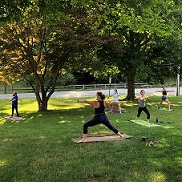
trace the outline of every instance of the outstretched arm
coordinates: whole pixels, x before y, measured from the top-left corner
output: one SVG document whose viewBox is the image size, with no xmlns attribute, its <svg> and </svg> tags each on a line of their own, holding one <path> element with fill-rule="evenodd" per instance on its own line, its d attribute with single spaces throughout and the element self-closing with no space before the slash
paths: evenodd
<svg viewBox="0 0 182 182">
<path fill-rule="evenodd" d="M 153 93 L 152 95 L 146 96 L 145 95 L 145 99 L 148 99 L 154 97 Z"/>
<path fill-rule="evenodd" d="M 105 101 L 105 106 L 107 106 L 111 105 L 115 103 L 114 101 L 110 102 L 109 101 Z"/>
<path fill-rule="evenodd" d="M 91 105 L 95 107 L 97 107 L 98 103 L 98 101 L 94 101 L 82 100 L 78 100 L 78 102 L 82 103 L 86 103 Z"/>
</svg>

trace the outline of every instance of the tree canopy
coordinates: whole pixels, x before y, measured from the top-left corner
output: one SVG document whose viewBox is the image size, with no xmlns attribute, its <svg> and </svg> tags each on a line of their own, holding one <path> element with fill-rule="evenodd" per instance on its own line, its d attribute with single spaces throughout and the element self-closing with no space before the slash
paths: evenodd
<svg viewBox="0 0 182 182">
<path fill-rule="evenodd" d="M 99 28 L 101 34 L 104 34 L 110 32 L 111 35 L 118 35 L 121 41 L 118 44 L 123 53 L 117 53 L 113 51 L 111 47 L 101 50 L 105 53 L 102 53 L 100 57 L 107 56 L 109 60 L 112 60 L 121 72 L 125 74 L 127 78 L 128 88 L 128 92 L 127 99 L 132 100 L 135 98 L 135 89 L 134 87 L 135 77 L 138 71 L 145 71 L 139 68 L 147 66 L 151 69 L 154 65 L 157 67 L 161 67 L 161 63 L 163 63 L 167 56 L 167 53 L 154 58 L 156 54 L 155 47 L 167 52 L 169 45 L 165 47 L 162 47 L 161 42 L 168 39 L 171 39 L 174 35 L 179 27 L 179 26 L 174 27 L 173 25 L 176 20 L 172 14 L 176 9 L 177 6 L 174 1 L 156 1 L 154 0 L 149 2 L 138 0 L 134 1 L 106 1 L 100 2 L 99 7 L 97 13 L 98 18 L 95 25 Z M 168 62 L 176 62 L 173 60 L 168 60 Z M 178 9 L 178 15 L 180 12 Z M 174 42 L 175 45 L 178 42 Z"/>
<path fill-rule="evenodd" d="M 8 19 L 0 29 L 1 35 L 0 39 L 1 45 L 1 75 L 4 81 L 11 81 L 16 80 L 23 76 L 28 81 L 32 87 L 35 93 L 39 108 L 39 111 L 47 110 L 47 104 L 49 99 L 55 90 L 55 86 L 58 76 L 63 73 L 66 69 L 73 68 L 78 68 L 82 69 L 88 64 L 88 60 L 91 60 L 91 55 L 95 46 L 106 42 L 103 37 L 99 36 L 97 30 L 92 30 L 91 25 L 94 20 L 90 15 L 87 7 L 85 8 L 82 4 L 76 5 L 69 1 L 63 3 L 54 4 L 55 2 L 50 5 L 48 0 L 42 4 L 36 1 L 32 1 L 25 7 L 18 12 L 20 20 L 16 21 L 16 18 Z M 54 7 L 59 11 L 53 14 L 55 10 Z"/>
<path fill-rule="evenodd" d="M 151 79 L 162 75 L 156 74 L 164 63 L 172 65 L 180 64 L 181 60 L 181 16 L 182 14 L 181 1 L 176 1 L 170 0 L 166 1 L 162 0 L 153 0 L 149 2 L 144 0 L 125 0 L 119 1 L 105 0 L 90 1 L 82 0 L 67 0 L 63 1 L 57 0 L 42 0 L 40 1 L 34 0 L 20 1 L 1 1 L 0 8 L 0 17 L 1 21 L 0 34 L 0 42 L 1 56 L 0 63 L 1 67 L 0 74 L 3 81 L 9 82 L 24 77 L 31 85 L 35 93 L 38 103 L 40 111 L 47 110 L 47 104 L 49 99 L 55 90 L 55 85 L 59 76 L 67 70 L 84 70 L 92 73 L 96 76 L 100 73 L 111 74 L 120 72 L 126 76 L 127 80 L 128 90 L 127 99 L 132 101 L 135 97 L 135 89 L 134 85 L 136 76 L 145 75 L 145 78 Z"/>
</svg>

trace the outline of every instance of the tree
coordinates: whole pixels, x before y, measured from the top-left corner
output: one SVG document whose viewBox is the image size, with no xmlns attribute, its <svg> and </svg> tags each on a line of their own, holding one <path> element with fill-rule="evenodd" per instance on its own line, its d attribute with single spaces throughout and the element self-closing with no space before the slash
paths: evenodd
<svg viewBox="0 0 182 182">
<path fill-rule="evenodd" d="M 67 1 L 63 2 L 55 1 L 50 1 L 26 1 L 26 6 L 22 6 L 22 4 L 12 4 L 13 10 L 17 12 L 16 18 L 9 18 L 11 8 L 7 8 L 7 12 L 6 16 L 7 20 L 0 29 L 1 37 L 0 35 L 1 49 L 1 66 L 2 64 L 1 74 L 5 80 L 11 82 L 22 77 L 31 85 L 36 96 L 39 111 L 46 111 L 49 99 L 54 92 L 56 83 L 59 75 L 71 68 L 78 69 L 83 69 L 88 64 L 88 60 L 93 59 L 91 57 L 94 47 L 106 43 L 104 36 L 99 36 L 97 30 L 91 29 L 92 24 L 95 19 L 90 13 L 89 7 L 76 3 L 76 1 Z M 95 64 L 91 61 L 91 65 Z"/>
<path fill-rule="evenodd" d="M 11 2 L 6 1 L 0 6 L 3 11 L 0 17 L 4 22 L 0 29 L 1 34 L 0 38 L 1 50 L 1 64 L 3 67 L 1 75 L 5 78 L 8 76 L 7 80 L 17 79 L 22 76 L 30 83 L 35 93 L 38 103 L 40 111 L 47 110 L 47 104 L 49 99 L 55 90 L 55 86 L 58 76 L 66 70 L 90 70 L 92 67 L 92 72 L 98 70 L 105 73 L 104 64 L 106 68 L 111 67 L 115 68 L 118 67 L 120 72 L 127 76 L 128 88 L 127 100 L 133 100 L 135 97 L 135 90 L 134 85 L 136 73 L 139 67 L 143 65 L 147 65 L 147 61 L 153 63 L 158 62 L 158 58 L 154 59 L 152 50 L 155 46 L 157 41 L 156 37 L 162 38 L 171 36 L 174 30 L 169 17 L 170 11 L 174 5 L 172 0 L 167 3 L 162 0 L 158 2 L 154 0 L 148 2 L 141 0 L 114 1 L 110 0 L 106 1 L 100 0 L 99 1 L 71 0 L 61 1 L 57 0 L 53 1 L 48 0 L 40 1 L 33 0 L 20 1 Z M 13 11 L 17 14 L 11 17 Z M 155 64 L 148 64 L 149 66 Z"/>
<path fill-rule="evenodd" d="M 111 35 L 115 35 L 119 36 L 121 41 L 118 45 L 123 52 L 119 53 L 113 52 L 111 48 L 106 50 L 104 48 L 103 51 L 108 55 L 108 59 L 115 60 L 115 64 L 120 70 L 120 71 L 126 75 L 128 88 L 127 99 L 132 101 L 135 97 L 135 77 L 138 69 L 141 65 L 145 64 L 146 60 L 151 61 L 153 60 L 148 60 L 148 52 L 151 48 L 154 43 L 154 37 L 167 37 L 171 36 L 175 29 L 172 26 L 168 16 L 170 12 L 174 5 L 174 1 L 169 1 L 167 4 L 164 0 L 159 1 L 155 1 L 155 0 L 148 2 L 140 0 L 130 1 L 126 1 L 99 1 L 98 9 L 97 14 L 98 19 L 95 25 L 100 28 L 100 33 L 103 34 L 110 32 Z"/>
<path fill-rule="evenodd" d="M 29 83 L 32 87 L 37 99 L 39 111 L 46 111 L 49 98 L 51 97 L 55 90 L 55 85 L 58 77 L 65 69 L 69 63 L 74 63 L 74 55 L 82 48 L 83 44 L 79 44 L 78 37 L 81 37 L 81 34 L 88 34 L 90 33 L 83 30 L 78 33 L 79 27 L 76 25 L 80 24 L 89 23 L 89 17 L 86 17 L 83 21 L 83 12 L 78 12 L 78 9 L 74 9 L 71 4 L 67 1 L 59 5 L 54 2 L 51 5 L 49 1 L 41 1 L 42 4 L 36 1 L 27 1 L 28 5 L 24 8 L 16 4 L 14 10 L 17 10 L 18 16 L 14 19 L 8 19 L 7 23 L 0 27 L 1 34 L 0 38 L 1 46 L 1 65 L 5 65 L 1 69 L 1 74 L 5 80 L 10 82 L 18 79 L 23 76 Z M 56 8 L 59 11 L 54 16 L 50 16 Z M 80 15 L 78 19 L 73 18 L 75 14 Z M 5 16 L 9 18 L 9 13 Z M 10 12 L 8 8 L 6 12 Z M 18 21 L 14 21 L 18 18 Z"/>
</svg>

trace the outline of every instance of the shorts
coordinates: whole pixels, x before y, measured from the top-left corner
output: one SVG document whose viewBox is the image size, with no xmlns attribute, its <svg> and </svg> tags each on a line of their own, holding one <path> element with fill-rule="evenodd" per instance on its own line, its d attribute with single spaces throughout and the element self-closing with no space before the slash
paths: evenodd
<svg viewBox="0 0 182 182">
<path fill-rule="evenodd" d="M 167 100 L 167 96 L 162 96 L 161 99 L 162 100 L 164 101 Z"/>
</svg>

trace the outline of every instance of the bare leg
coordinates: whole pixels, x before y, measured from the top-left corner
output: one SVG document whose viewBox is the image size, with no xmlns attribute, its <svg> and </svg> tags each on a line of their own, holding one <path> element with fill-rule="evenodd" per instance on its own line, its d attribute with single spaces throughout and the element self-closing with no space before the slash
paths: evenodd
<svg viewBox="0 0 182 182">
<path fill-rule="evenodd" d="M 119 102 L 118 104 L 118 109 L 121 114 L 121 107 Z"/>
<path fill-rule="evenodd" d="M 114 105 L 118 105 L 119 107 L 119 102 L 118 101 L 114 101 L 112 104 L 112 111 L 114 109 Z"/>
<path fill-rule="evenodd" d="M 138 119 L 138 118 L 137 116 L 136 119 L 134 121 L 135 123 Z"/>
<path fill-rule="evenodd" d="M 158 110 L 161 106 L 163 101 L 161 100 L 159 105 L 158 108 Z"/>
<path fill-rule="evenodd" d="M 147 119 L 147 124 L 150 125 L 150 119 Z"/>
<path fill-rule="evenodd" d="M 170 108 L 170 104 L 169 100 L 166 100 L 166 101 L 168 104 L 168 110 L 172 109 Z"/>
<path fill-rule="evenodd" d="M 79 143 L 84 142 L 82 143 L 86 142 L 86 140 L 87 134 L 83 134 L 82 137 L 82 138 L 79 142 Z"/>
<path fill-rule="evenodd" d="M 112 106 L 111 111 L 113 111 L 114 105 L 113 103 Z"/>
</svg>

